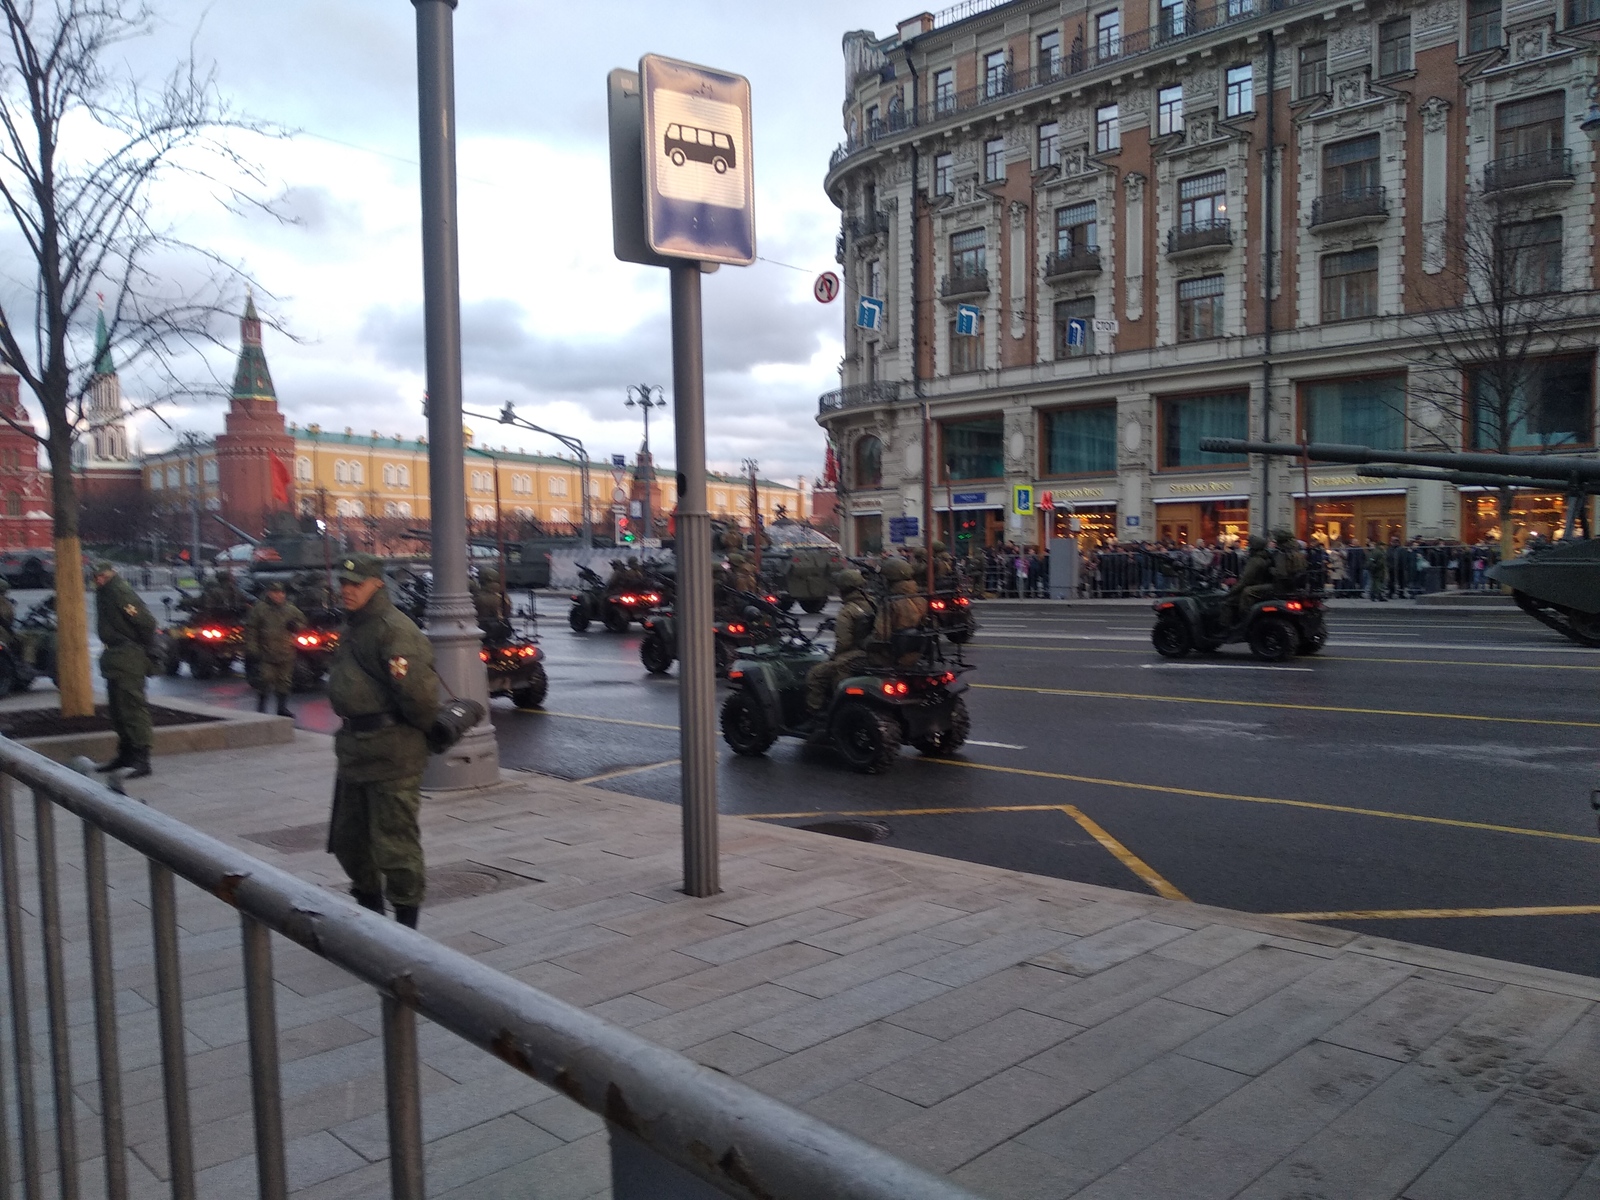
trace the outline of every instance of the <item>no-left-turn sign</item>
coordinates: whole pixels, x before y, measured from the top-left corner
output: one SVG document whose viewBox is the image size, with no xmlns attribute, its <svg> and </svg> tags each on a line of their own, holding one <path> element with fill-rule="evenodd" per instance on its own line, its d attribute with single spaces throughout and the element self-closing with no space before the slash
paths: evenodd
<svg viewBox="0 0 1600 1200">
<path fill-rule="evenodd" d="M 829 303 L 838 297 L 840 289 L 840 279 L 834 272 L 828 271 L 819 275 L 814 285 L 814 296 L 821 303 Z"/>
</svg>

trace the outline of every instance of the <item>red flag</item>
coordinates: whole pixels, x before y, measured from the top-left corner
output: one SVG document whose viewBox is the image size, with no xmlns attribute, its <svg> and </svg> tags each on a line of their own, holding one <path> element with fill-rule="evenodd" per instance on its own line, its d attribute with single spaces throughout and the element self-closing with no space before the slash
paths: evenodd
<svg viewBox="0 0 1600 1200">
<path fill-rule="evenodd" d="M 289 495 L 291 483 L 291 474 L 289 466 L 275 454 L 270 456 L 273 498 L 275 502 L 287 505 L 289 501 Z"/>
</svg>

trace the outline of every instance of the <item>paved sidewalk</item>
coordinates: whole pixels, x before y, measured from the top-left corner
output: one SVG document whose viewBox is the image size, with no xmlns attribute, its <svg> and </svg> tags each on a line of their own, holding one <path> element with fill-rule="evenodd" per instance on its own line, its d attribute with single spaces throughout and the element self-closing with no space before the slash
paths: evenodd
<svg viewBox="0 0 1600 1200">
<path fill-rule="evenodd" d="M 1348 1198 L 1600 1200 L 1600 981 L 1305 925 L 940 859 L 736 818 L 723 820 L 723 895 L 699 901 L 681 895 L 676 808 L 532 775 L 512 775 L 496 790 L 426 802 L 424 828 L 435 896 L 423 913 L 425 933 L 994 1198 Z M 292 1181 L 297 1195 L 322 1200 L 387 1194 L 378 1007 L 372 993 L 302 950 L 275 938 Z M 597 1118 L 429 1025 L 423 1031 L 430 1196 L 563 1198 L 606 1194 L 606 1136 Z M 333 776 L 329 739 L 301 732 L 293 746 L 158 760 L 156 776 L 134 786 L 157 807 L 307 878 L 339 887 L 337 868 L 318 840 Z M 202 1196 L 254 1194 L 236 917 L 224 905 L 181 884 L 187 1011 Z M 142 865 L 129 852 L 113 854 L 123 1041 L 137 1196 L 159 1196 L 165 1163 Z M 82 1155 L 99 1144 L 81 940 L 71 961 Z M 73 870 L 64 877 L 69 935 L 82 939 L 81 892 Z M 57 835 L 65 855 L 78 839 L 63 821 Z M 442 891 L 496 890 L 452 901 Z"/>
</svg>

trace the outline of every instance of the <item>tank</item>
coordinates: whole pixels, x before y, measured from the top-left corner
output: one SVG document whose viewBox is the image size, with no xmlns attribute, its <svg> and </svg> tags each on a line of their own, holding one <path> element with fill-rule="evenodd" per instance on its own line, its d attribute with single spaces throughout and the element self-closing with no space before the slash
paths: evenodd
<svg viewBox="0 0 1600 1200">
<path fill-rule="evenodd" d="M 1523 611 L 1575 641 L 1588 646 L 1600 646 L 1600 540 L 1567 539 L 1538 546 L 1515 559 L 1498 563 L 1487 572 L 1487 577 L 1511 589 L 1513 598 Z"/>
</svg>

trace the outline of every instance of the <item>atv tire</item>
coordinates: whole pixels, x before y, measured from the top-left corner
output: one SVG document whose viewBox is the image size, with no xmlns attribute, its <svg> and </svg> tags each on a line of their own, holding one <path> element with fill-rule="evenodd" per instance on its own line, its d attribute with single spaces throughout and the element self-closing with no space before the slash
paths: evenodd
<svg viewBox="0 0 1600 1200">
<path fill-rule="evenodd" d="M 880 774 L 890 768 L 899 757 L 901 746 L 901 731 L 898 722 L 892 717 L 860 702 L 850 702 L 840 707 L 831 723 L 831 740 L 841 755 L 854 770 L 866 774 Z"/>
<path fill-rule="evenodd" d="M 1250 629 L 1249 644 L 1253 655 L 1264 662 L 1284 662 L 1294 655 L 1299 647 L 1299 636 L 1297 630 L 1286 621 L 1275 617 L 1264 617 L 1257 620 Z"/>
<path fill-rule="evenodd" d="M 166 676 L 175 677 L 179 675 L 184 660 L 182 654 L 175 648 L 169 648 L 163 660 L 163 669 Z"/>
<path fill-rule="evenodd" d="M 723 705 L 720 720 L 724 740 L 736 754 L 743 756 L 759 756 L 765 753 L 776 739 L 777 733 L 771 726 L 765 713 L 747 692 L 740 690 L 730 695 Z"/>
<path fill-rule="evenodd" d="M 1312 631 L 1307 633 L 1300 638 L 1298 650 L 1299 655 L 1307 656 L 1319 654 L 1326 645 L 1327 637 L 1326 625 L 1319 625 Z"/>
<path fill-rule="evenodd" d="M 514 689 L 511 693 L 511 698 L 518 709 L 533 709 L 541 706 L 548 692 L 548 677 L 542 663 L 535 663 L 528 683 Z"/>
<path fill-rule="evenodd" d="M 723 639 L 714 639 L 714 651 L 715 673 L 718 678 L 726 678 L 735 661 L 737 654 L 737 647 Z"/>
<path fill-rule="evenodd" d="M 780 611 L 786 614 L 792 611 L 796 600 L 791 596 L 783 595 L 778 602 L 778 607 Z"/>
<path fill-rule="evenodd" d="M 317 688 L 321 680 L 321 673 L 309 663 L 297 657 L 292 670 L 291 687 L 295 693 L 304 693 L 312 691 Z"/>
<path fill-rule="evenodd" d="M 209 653 L 202 651 L 191 653 L 189 659 L 190 673 L 194 679 L 201 681 L 210 680 L 218 673 L 218 664 Z"/>
<path fill-rule="evenodd" d="M 585 608 L 579 605 L 574 605 L 569 612 L 569 625 L 575 633 L 585 633 L 589 627 L 591 620 Z"/>
<path fill-rule="evenodd" d="M 924 755 L 938 757 L 953 754 L 964 744 L 970 734 L 971 722 L 964 698 L 958 697 L 955 701 L 951 712 L 949 729 L 915 741 L 914 746 Z"/>
<path fill-rule="evenodd" d="M 671 667 L 675 657 L 662 636 L 652 631 L 645 634 L 640 647 L 640 659 L 642 664 L 649 673 L 656 675 L 665 675 Z"/>
<path fill-rule="evenodd" d="M 1164 617 L 1156 622 L 1151 635 L 1153 645 L 1157 653 L 1163 657 L 1175 659 L 1185 657 L 1194 649 L 1194 641 L 1192 631 L 1184 620 L 1174 617 Z"/>
<path fill-rule="evenodd" d="M 615 604 L 607 606 L 603 620 L 605 628 L 614 633 L 627 633 L 631 620 L 626 610 Z"/>
<path fill-rule="evenodd" d="M 805 613 L 813 615 L 821 612 L 827 604 L 827 597 L 820 598 L 802 598 L 798 602 Z"/>
</svg>

